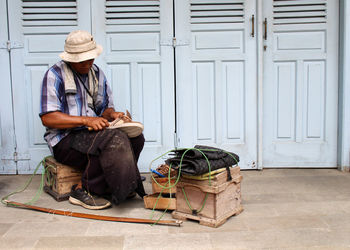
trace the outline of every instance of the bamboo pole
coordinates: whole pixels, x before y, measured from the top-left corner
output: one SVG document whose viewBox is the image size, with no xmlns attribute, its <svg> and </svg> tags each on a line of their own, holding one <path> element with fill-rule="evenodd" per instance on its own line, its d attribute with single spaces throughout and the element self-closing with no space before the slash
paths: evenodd
<svg viewBox="0 0 350 250">
<path fill-rule="evenodd" d="M 118 217 L 107 216 L 91 214 L 83 213 L 78 213 L 69 211 L 59 210 L 29 205 L 12 201 L 5 201 L 7 205 L 8 206 L 12 207 L 28 209 L 52 214 L 56 214 L 66 216 L 81 218 L 99 220 L 108 221 L 121 222 L 134 223 L 151 224 L 155 224 L 173 226 L 181 226 L 182 222 L 183 221 L 177 220 L 156 220 L 136 218 Z"/>
</svg>

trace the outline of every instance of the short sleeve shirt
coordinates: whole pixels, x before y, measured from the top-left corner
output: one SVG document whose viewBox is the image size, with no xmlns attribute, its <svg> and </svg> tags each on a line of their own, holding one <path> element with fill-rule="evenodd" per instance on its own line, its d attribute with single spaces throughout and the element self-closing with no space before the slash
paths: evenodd
<svg viewBox="0 0 350 250">
<path fill-rule="evenodd" d="M 71 93 L 65 93 L 64 81 L 63 74 L 64 74 L 63 65 L 65 62 L 61 61 L 51 67 L 45 74 L 42 82 L 40 108 L 40 117 L 48 113 L 58 111 L 73 116 L 88 116 L 92 117 L 101 116 L 105 109 L 110 108 L 114 108 L 112 93 L 105 76 L 102 70 L 97 65 L 93 64 L 93 69 L 98 80 L 98 93 L 96 98 L 94 101 L 94 109 L 91 109 L 88 104 L 87 97 L 88 75 L 78 77 L 78 75 L 74 72 L 74 80 L 77 88 L 77 92 L 73 94 Z M 56 129 L 46 128 L 46 132 L 44 136 L 51 150 L 54 146 L 74 129 L 81 129 L 83 128 L 65 129 Z"/>
</svg>

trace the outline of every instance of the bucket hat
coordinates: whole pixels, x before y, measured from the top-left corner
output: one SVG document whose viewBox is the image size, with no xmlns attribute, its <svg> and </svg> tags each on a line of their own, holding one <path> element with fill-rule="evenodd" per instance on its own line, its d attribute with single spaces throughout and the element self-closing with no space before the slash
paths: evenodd
<svg viewBox="0 0 350 250">
<path fill-rule="evenodd" d="M 64 50 L 59 56 L 62 60 L 69 62 L 80 62 L 96 58 L 101 54 L 103 49 L 101 45 L 96 44 L 93 37 L 89 32 L 81 30 L 76 30 L 69 33 L 65 41 Z"/>
</svg>

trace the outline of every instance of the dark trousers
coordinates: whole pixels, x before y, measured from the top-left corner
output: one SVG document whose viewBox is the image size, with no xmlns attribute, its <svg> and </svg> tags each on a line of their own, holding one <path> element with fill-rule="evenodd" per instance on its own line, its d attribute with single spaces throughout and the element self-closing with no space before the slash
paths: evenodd
<svg viewBox="0 0 350 250">
<path fill-rule="evenodd" d="M 53 149 L 54 156 L 57 161 L 67 165 L 73 166 L 83 170 L 82 184 L 85 189 L 97 195 L 112 194 L 114 202 L 118 204 L 122 200 L 126 199 L 127 195 L 135 191 L 141 196 L 145 195 L 140 175 L 137 166 L 137 162 L 144 145 L 145 140 L 143 135 L 133 138 L 128 138 L 126 134 L 116 129 L 107 129 L 102 131 L 92 132 L 85 130 L 76 131 L 71 133 L 59 142 Z"/>
</svg>

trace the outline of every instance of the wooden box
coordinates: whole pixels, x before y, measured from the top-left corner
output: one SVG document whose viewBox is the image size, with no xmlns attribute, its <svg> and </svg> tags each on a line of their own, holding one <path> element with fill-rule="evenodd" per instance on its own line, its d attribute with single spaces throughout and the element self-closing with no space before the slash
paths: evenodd
<svg viewBox="0 0 350 250">
<path fill-rule="evenodd" d="M 240 183 L 242 179 L 239 168 L 238 166 L 230 169 L 232 180 L 227 181 L 227 170 L 212 177 L 210 186 L 208 180 L 197 180 L 181 178 L 177 185 L 176 200 L 176 210 L 171 214 L 174 218 L 183 220 L 190 219 L 199 221 L 200 224 L 213 227 L 217 227 L 223 224 L 231 216 L 239 214 L 243 209 L 241 205 L 241 187 Z M 188 205 L 187 201 L 188 201 L 192 209 Z M 187 196 L 185 198 L 184 191 Z M 200 211 L 199 211 L 202 207 L 204 208 Z"/>
<path fill-rule="evenodd" d="M 174 197 L 171 198 L 167 197 L 159 196 L 159 194 L 150 194 L 152 195 L 147 195 L 143 198 L 144 202 L 145 208 L 163 210 L 167 209 L 170 210 L 175 210 L 176 208 L 176 198 Z"/>
<path fill-rule="evenodd" d="M 74 184 L 78 184 L 81 180 L 82 176 L 82 172 L 73 167 L 59 163 L 52 157 L 47 157 L 44 166 L 46 170 L 44 190 L 52 196 L 58 201 L 68 200 L 71 188 Z"/>
<path fill-rule="evenodd" d="M 164 178 L 157 177 L 156 180 L 161 186 L 158 185 L 154 180 L 152 177 L 152 191 L 154 194 L 159 193 L 176 193 L 176 186 L 169 189 L 164 188 L 160 187 L 162 186 L 169 187 L 169 182 L 167 177 L 162 177 Z M 176 178 L 174 178 L 170 180 L 170 186 L 172 186 L 175 184 Z"/>
</svg>

